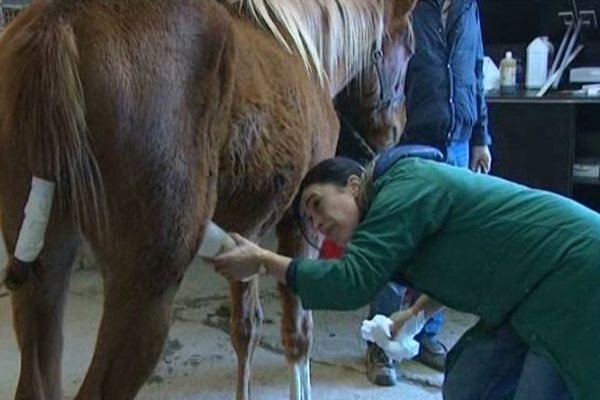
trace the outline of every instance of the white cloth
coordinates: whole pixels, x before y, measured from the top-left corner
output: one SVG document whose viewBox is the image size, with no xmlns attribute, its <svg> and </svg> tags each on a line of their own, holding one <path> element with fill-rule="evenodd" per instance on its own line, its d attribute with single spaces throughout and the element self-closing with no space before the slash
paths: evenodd
<svg viewBox="0 0 600 400">
<path fill-rule="evenodd" d="M 421 311 L 418 315 L 409 319 L 402 327 L 395 338 L 392 341 L 390 331 L 393 321 L 389 318 L 382 315 L 376 315 L 372 320 L 363 320 L 361 328 L 361 334 L 364 340 L 371 341 L 384 350 L 387 355 L 394 360 L 399 361 L 415 357 L 419 351 L 419 343 L 414 338 L 422 329 L 425 323 L 424 313 Z"/>
</svg>

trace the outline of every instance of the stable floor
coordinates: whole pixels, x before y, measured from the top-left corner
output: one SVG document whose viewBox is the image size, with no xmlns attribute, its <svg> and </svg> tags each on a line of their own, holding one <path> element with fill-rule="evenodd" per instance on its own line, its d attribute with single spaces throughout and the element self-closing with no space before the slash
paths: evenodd
<svg viewBox="0 0 600 400">
<path fill-rule="evenodd" d="M 161 361 L 137 398 L 147 400 L 205 400 L 232 399 L 235 375 L 235 355 L 229 342 L 227 318 L 219 312 L 227 302 L 227 283 L 208 267 L 197 260 L 189 269 L 176 300 L 174 321 Z M 367 311 L 363 309 L 348 313 L 315 312 L 315 341 L 312 356 L 312 382 L 313 400 L 385 400 L 389 399 L 418 400 L 441 399 L 440 388 L 443 378 L 441 374 L 412 361 L 402 363 L 398 368 L 400 378 L 396 386 L 388 388 L 375 387 L 366 379 L 364 364 L 365 346 L 359 336 L 359 326 Z M 65 323 L 65 342 L 63 379 L 66 397 L 72 399 L 91 358 L 102 305 L 101 279 L 94 268 L 76 268 L 72 278 Z M 289 374 L 281 349 L 279 331 L 280 309 L 275 286 L 271 278 L 264 278 L 261 289 L 265 318 L 262 344 L 256 351 L 253 368 L 253 398 L 263 400 L 287 398 Z M 9 399 L 13 397 L 18 375 L 19 357 L 13 332 L 9 297 L 5 290 L 0 289 L 0 399 Z M 451 345 L 463 331 L 474 322 L 473 317 L 448 310 L 447 321 L 441 336 L 443 342 Z M 4 248 L 0 245 L 0 265 L 4 265 Z"/>
</svg>

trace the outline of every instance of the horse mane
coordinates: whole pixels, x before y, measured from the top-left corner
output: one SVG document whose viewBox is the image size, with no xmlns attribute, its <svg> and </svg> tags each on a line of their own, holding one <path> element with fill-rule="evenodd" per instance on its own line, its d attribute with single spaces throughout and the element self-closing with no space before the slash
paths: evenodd
<svg viewBox="0 0 600 400">
<path fill-rule="evenodd" d="M 221 0 L 239 7 L 239 11 L 248 15 L 257 23 L 269 31 L 290 53 L 294 48 L 301 57 L 308 71 L 317 75 L 321 82 L 329 80 L 336 68 L 343 67 L 349 73 L 361 68 L 367 60 L 365 49 L 370 49 L 373 43 L 381 39 L 384 28 L 384 4 L 382 0 Z"/>
</svg>

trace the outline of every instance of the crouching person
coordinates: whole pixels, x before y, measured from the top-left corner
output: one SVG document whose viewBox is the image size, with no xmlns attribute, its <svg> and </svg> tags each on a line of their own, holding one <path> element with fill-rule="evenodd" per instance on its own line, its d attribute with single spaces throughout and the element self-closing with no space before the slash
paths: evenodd
<svg viewBox="0 0 600 400">
<path fill-rule="evenodd" d="M 261 268 L 296 291 L 306 309 L 352 310 L 368 304 L 388 282 L 400 279 L 424 294 L 410 309 L 396 315 L 395 331 L 408 319 L 423 310 L 427 317 L 437 311 L 440 304 L 480 316 L 480 322 L 463 336 L 448 356 L 443 394 L 445 399 L 499 399 L 512 395 L 515 400 L 568 399 L 600 399 L 600 354 L 596 347 L 600 321 L 600 215 L 566 198 L 467 170 L 417 158 L 394 158 L 392 149 L 364 172 L 358 164 L 348 159 L 336 158 L 323 161 L 309 172 L 300 189 L 297 206 L 303 218 L 326 237 L 347 247 L 341 260 L 290 259 L 262 248 L 234 234 L 238 246 L 212 260 L 217 271 L 230 279 L 239 280 L 255 273 Z"/>
</svg>

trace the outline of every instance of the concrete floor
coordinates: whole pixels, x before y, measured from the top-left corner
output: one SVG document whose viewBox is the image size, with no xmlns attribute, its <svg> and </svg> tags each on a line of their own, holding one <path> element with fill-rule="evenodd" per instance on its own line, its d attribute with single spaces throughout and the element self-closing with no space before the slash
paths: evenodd
<svg viewBox="0 0 600 400">
<path fill-rule="evenodd" d="M 198 261 L 191 266 L 176 300 L 175 318 L 163 356 L 153 375 L 139 394 L 138 399 L 151 400 L 212 400 L 233 398 L 235 370 L 235 357 L 227 335 L 227 319 L 219 316 L 218 310 L 227 300 L 227 286 L 225 281 Z M 400 375 L 399 384 L 391 388 L 380 388 L 369 383 L 364 374 L 364 345 L 359 337 L 358 325 L 366 313 L 365 309 L 347 313 L 315 312 L 315 340 L 312 359 L 313 398 L 319 400 L 385 400 L 389 399 L 422 400 L 441 399 L 440 388 L 443 375 L 414 362 L 404 362 L 398 368 Z M 102 296 L 99 275 L 92 269 L 78 269 L 73 274 L 66 316 L 63 382 L 67 398 L 72 398 L 81 382 L 91 356 L 101 309 Z M 264 338 L 255 355 L 253 370 L 253 398 L 265 400 L 286 398 L 289 376 L 279 341 L 279 325 L 280 311 L 273 279 L 265 278 L 262 283 L 262 298 L 265 315 Z M 8 399 L 13 397 L 18 374 L 19 358 L 12 328 L 9 295 L 0 288 L 0 399 Z M 448 311 L 446 324 L 441 339 L 449 345 L 475 320 L 470 316 Z M 4 265 L 5 256 L 3 247 L 0 251 L 0 265 Z"/>
</svg>

